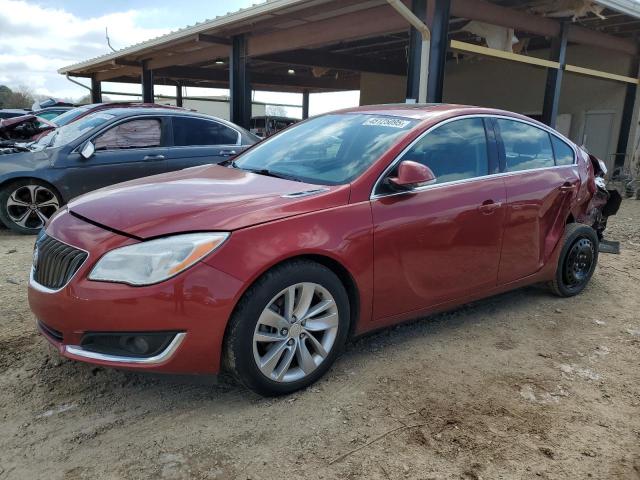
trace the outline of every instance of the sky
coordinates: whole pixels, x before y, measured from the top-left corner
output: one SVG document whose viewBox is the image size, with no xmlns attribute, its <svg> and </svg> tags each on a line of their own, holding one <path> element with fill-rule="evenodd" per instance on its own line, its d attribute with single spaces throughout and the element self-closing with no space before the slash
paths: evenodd
<svg viewBox="0 0 640 480">
<path fill-rule="evenodd" d="M 88 91 L 70 82 L 57 72 L 59 68 L 111 52 L 104 36 L 107 27 L 112 47 L 118 49 L 221 15 L 262 2 L 255 0 L 123 0 L 94 1 L 88 0 L 0 0 L 0 83 L 12 88 L 26 86 L 35 93 L 61 98 L 77 99 L 86 95 Z M 311 114 L 357 104 L 358 96 L 355 92 L 313 95 L 309 104 Z M 301 104 L 301 95 L 258 92 L 253 97 L 259 101 L 292 104 Z M 103 89 L 139 93 L 139 86 L 111 83 L 103 85 Z M 211 95 L 227 93 L 222 90 L 190 88 L 187 95 Z M 174 95 L 176 89 L 156 87 L 156 93 Z M 88 83 L 86 79 L 79 79 L 84 84 Z"/>
</svg>

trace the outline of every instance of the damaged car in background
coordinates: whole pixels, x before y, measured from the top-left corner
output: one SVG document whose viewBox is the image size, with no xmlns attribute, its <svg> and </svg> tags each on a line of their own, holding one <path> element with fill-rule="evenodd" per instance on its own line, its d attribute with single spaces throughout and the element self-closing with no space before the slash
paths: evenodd
<svg viewBox="0 0 640 480">
<path fill-rule="evenodd" d="M 10 153 L 15 153 L 21 151 L 28 151 L 28 148 L 20 144 L 32 142 L 37 140 L 48 132 L 58 127 L 50 121 L 32 114 L 25 115 L 10 118 L 0 119 L 0 155 Z"/>
<path fill-rule="evenodd" d="M 0 222 L 17 233 L 36 234 L 59 208 L 76 196 L 106 186 L 133 179 L 199 165 L 222 162 L 232 157 L 257 141 L 257 137 L 227 121 L 181 109 L 126 107 L 99 110 L 84 116 L 66 125 L 39 135 L 38 141 L 22 143 L 11 140 L 11 145 L 0 146 Z M 8 126 L 12 135 L 29 137 L 35 127 L 28 123 Z"/>
<path fill-rule="evenodd" d="M 288 394 L 318 380 L 337 358 L 347 338 L 534 283 L 545 283 L 557 296 L 568 297 L 582 293 L 594 273 L 606 218 L 617 210 L 618 198 L 603 188 L 601 163 L 556 131 L 524 116 L 500 110 L 442 104 L 367 106 L 319 116 L 292 126 L 249 149 L 224 166 L 212 165 L 132 181 L 90 193 L 71 202 L 50 220 L 36 242 L 28 298 L 42 334 L 66 357 L 105 366 L 157 372 L 215 374 L 226 368 L 244 385 L 264 395 Z"/>
</svg>

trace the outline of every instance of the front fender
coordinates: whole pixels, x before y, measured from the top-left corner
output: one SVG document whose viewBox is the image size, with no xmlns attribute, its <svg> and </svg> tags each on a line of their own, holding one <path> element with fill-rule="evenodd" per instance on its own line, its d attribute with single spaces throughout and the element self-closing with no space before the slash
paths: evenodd
<svg viewBox="0 0 640 480">
<path fill-rule="evenodd" d="M 294 257 L 313 255 L 326 257 L 340 264 L 354 280 L 359 296 L 360 314 L 356 326 L 358 330 L 371 319 L 371 312 L 373 289 L 373 241 L 370 202 L 362 202 L 296 216 L 242 229 L 232 232 L 230 238 L 220 249 L 204 260 L 209 265 L 244 282 L 244 288 L 238 295 L 237 302 L 248 288 L 264 273 L 275 266 Z"/>
</svg>

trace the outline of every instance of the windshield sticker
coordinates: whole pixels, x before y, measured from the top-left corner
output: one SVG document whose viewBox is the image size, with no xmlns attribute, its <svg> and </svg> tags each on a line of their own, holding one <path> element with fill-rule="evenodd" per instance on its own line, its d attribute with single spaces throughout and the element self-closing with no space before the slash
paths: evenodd
<svg viewBox="0 0 640 480">
<path fill-rule="evenodd" d="M 412 122 L 405 120 L 393 118 L 370 118 L 363 123 L 363 125 L 368 126 L 379 126 L 395 128 L 400 128 L 398 129 L 404 128 Z"/>
</svg>

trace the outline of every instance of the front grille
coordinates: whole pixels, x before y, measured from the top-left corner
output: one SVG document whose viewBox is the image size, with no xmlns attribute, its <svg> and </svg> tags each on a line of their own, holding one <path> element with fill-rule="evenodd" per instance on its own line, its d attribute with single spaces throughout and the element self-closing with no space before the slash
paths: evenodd
<svg viewBox="0 0 640 480">
<path fill-rule="evenodd" d="M 46 335 L 59 342 L 63 342 L 63 335 L 61 331 L 56 330 L 40 321 L 38 321 L 38 325 L 40 328 Z"/>
<path fill-rule="evenodd" d="M 50 289 L 59 289 L 65 286 L 80 267 L 87 257 L 87 253 L 57 240 L 44 234 L 36 243 L 36 251 L 34 255 L 34 280 L 39 284 Z"/>
</svg>

